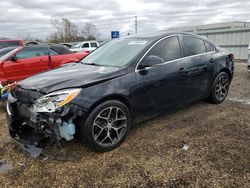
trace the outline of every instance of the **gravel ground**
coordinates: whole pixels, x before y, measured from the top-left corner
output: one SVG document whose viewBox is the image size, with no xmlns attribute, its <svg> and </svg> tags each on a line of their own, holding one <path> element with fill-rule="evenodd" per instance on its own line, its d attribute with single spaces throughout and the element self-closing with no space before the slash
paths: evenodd
<svg viewBox="0 0 250 188">
<path fill-rule="evenodd" d="M 0 160 L 4 161 L 12 165 L 14 169 L 6 173 L 0 175 L 0 187 L 97 187 L 209 187 L 250 187 L 250 105 L 245 104 L 250 97 L 250 75 L 246 71 L 246 64 L 240 63 L 236 65 L 236 71 L 228 99 L 223 104 L 217 105 L 213 105 L 202 101 L 184 108 L 175 112 L 168 113 L 158 118 L 148 121 L 137 126 L 133 129 L 125 142 L 116 150 L 106 153 L 96 153 L 76 142 L 67 143 L 63 149 L 58 148 L 51 144 L 46 147 L 45 151 L 50 157 L 41 157 L 33 159 L 24 154 L 21 149 L 12 142 L 8 136 L 5 116 L 4 111 L 0 111 Z M 61 160 L 68 157 L 69 161 L 53 160 L 53 156 L 65 156 Z"/>
</svg>

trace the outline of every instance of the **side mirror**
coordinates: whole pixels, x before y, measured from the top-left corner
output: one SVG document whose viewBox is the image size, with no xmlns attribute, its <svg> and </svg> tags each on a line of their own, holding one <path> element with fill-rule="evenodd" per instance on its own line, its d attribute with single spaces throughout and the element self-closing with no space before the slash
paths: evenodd
<svg viewBox="0 0 250 188">
<path fill-rule="evenodd" d="M 9 59 L 14 62 L 18 60 L 17 59 L 16 55 L 14 55 Z"/>
<path fill-rule="evenodd" d="M 143 59 L 138 68 L 141 69 L 145 69 L 147 67 L 154 67 L 156 65 L 164 63 L 164 61 L 161 57 L 153 55 L 150 55 Z"/>
</svg>

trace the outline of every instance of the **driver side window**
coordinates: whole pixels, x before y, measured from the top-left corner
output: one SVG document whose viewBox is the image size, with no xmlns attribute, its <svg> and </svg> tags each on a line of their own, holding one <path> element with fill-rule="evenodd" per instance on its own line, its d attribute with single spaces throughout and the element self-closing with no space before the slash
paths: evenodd
<svg viewBox="0 0 250 188">
<path fill-rule="evenodd" d="M 164 62 L 170 61 L 181 58 L 182 57 L 180 45 L 179 40 L 177 36 L 173 37 L 167 38 L 161 41 L 154 46 L 149 52 L 145 58 L 149 56 L 156 56 L 161 58 L 165 61 Z"/>
<path fill-rule="evenodd" d="M 22 59 L 36 57 L 41 56 L 48 55 L 48 49 L 45 47 L 35 47 L 33 48 L 27 47 L 17 53 L 16 56 L 17 59 Z"/>
</svg>

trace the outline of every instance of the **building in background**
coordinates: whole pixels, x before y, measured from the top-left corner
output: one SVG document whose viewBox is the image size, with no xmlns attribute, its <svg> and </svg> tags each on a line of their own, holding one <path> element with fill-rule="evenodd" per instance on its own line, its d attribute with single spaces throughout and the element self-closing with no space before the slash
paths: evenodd
<svg viewBox="0 0 250 188">
<path fill-rule="evenodd" d="M 228 51 L 233 53 L 235 57 L 235 59 L 247 60 L 248 58 L 248 46 L 250 42 L 250 22 L 242 22 L 234 21 L 236 22 L 231 22 L 212 24 L 203 25 L 187 27 L 173 28 L 169 29 L 172 30 L 179 31 L 196 33 L 197 34 L 205 37 L 212 41 L 216 44 L 223 48 L 227 49 Z"/>
</svg>

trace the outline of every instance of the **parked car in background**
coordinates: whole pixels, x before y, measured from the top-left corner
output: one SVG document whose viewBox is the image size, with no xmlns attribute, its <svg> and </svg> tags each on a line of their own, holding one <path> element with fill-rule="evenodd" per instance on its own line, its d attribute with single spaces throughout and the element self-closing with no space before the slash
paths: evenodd
<svg viewBox="0 0 250 188">
<path fill-rule="evenodd" d="M 0 57 L 1 57 L 15 49 L 19 47 L 17 46 L 11 46 L 13 47 L 8 47 L 0 49 Z"/>
<path fill-rule="evenodd" d="M 73 44 L 69 43 L 61 43 L 61 45 L 62 45 L 69 49 L 71 48 Z"/>
<path fill-rule="evenodd" d="M 6 85 L 15 81 L 18 81 L 40 72 L 50 70 L 60 66 L 67 63 L 76 62 L 80 60 L 88 54 L 85 52 L 77 53 L 73 53 L 66 48 L 60 45 L 47 46 L 36 45 L 32 46 L 20 47 L 13 49 L 9 52 L 1 57 L 0 58 L 0 81 L 2 85 Z"/>
<path fill-rule="evenodd" d="M 0 49 L 12 46 L 24 46 L 24 42 L 21 40 L 0 40 Z"/>
<path fill-rule="evenodd" d="M 70 48 L 70 51 L 75 52 L 83 51 L 87 52 L 91 52 L 96 49 L 99 45 L 100 44 L 96 41 L 83 41 L 85 42 L 80 42 L 74 45 Z"/>
<path fill-rule="evenodd" d="M 79 64 L 70 64 L 48 72 L 42 73 L 19 82 L 9 95 L 7 106 L 8 121 L 11 135 L 18 142 L 35 143 L 45 138 L 52 138 L 58 142 L 63 139 L 69 141 L 75 138 L 76 134 L 95 151 L 108 151 L 117 147 L 122 143 L 129 132 L 131 126 L 156 116 L 168 110 L 180 107 L 206 98 L 213 103 L 223 103 L 228 93 L 234 70 L 234 63 L 232 54 L 221 50 L 208 40 L 192 34 L 171 32 L 166 34 L 137 35 L 120 39 L 115 39 L 101 46 L 86 57 Z M 34 142 L 31 138 L 37 138 Z"/>
</svg>

